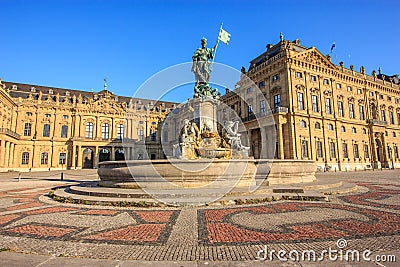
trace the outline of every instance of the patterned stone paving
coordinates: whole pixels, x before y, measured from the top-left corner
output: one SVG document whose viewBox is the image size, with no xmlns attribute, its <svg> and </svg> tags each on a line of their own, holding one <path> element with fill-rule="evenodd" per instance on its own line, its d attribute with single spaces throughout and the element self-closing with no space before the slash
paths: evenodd
<svg viewBox="0 0 400 267">
<path fill-rule="evenodd" d="M 399 201 L 400 185 L 394 182 L 376 182 L 366 181 L 357 183 L 363 189 L 347 195 L 331 196 L 331 203 L 313 202 L 294 202 L 286 201 L 240 206 L 168 208 L 123 208 L 62 204 L 49 201 L 40 202 L 39 197 L 51 189 L 39 189 L 35 190 L 35 186 L 0 191 L 0 248 L 8 248 L 13 251 L 42 254 L 62 254 L 67 256 L 97 258 L 152 260 L 231 260 L 236 261 L 256 259 L 257 252 L 266 244 L 276 249 L 325 249 L 329 246 L 335 246 L 337 239 L 345 238 L 351 248 L 368 248 L 375 251 L 393 249 L 397 250 L 400 245 L 400 205 Z"/>
</svg>

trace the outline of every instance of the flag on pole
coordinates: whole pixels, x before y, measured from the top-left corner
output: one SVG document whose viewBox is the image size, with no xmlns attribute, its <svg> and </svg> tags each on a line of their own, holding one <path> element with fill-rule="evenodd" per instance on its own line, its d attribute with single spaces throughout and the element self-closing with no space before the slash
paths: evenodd
<svg viewBox="0 0 400 267">
<path fill-rule="evenodd" d="M 221 27 L 220 30 L 218 37 L 219 40 L 227 45 L 228 45 L 229 41 L 230 41 L 230 37 L 231 35 Z"/>
<path fill-rule="evenodd" d="M 333 50 L 334 48 L 335 50 L 336 45 L 335 41 L 334 41 L 331 47 L 331 54 Z"/>
</svg>

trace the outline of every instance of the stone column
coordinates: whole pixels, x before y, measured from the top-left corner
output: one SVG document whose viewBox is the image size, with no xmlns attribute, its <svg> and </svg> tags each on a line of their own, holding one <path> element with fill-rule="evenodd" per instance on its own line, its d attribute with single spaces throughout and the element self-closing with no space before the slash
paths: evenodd
<svg viewBox="0 0 400 267">
<path fill-rule="evenodd" d="M 283 124 L 279 123 L 278 124 L 277 126 L 278 130 L 278 141 L 277 139 L 279 146 L 279 151 L 278 158 L 280 159 L 284 159 L 284 146 L 283 141 L 284 143 L 283 137 L 283 133 L 282 128 Z"/>
<path fill-rule="evenodd" d="M 115 160 L 115 147 L 113 146 L 111 146 L 111 151 L 110 160 L 113 161 Z"/>
<path fill-rule="evenodd" d="M 266 132 L 266 128 L 262 126 L 260 127 L 261 137 L 261 144 L 260 158 L 267 158 L 268 152 L 268 145 L 269 145 L 267 141 Z"/>
<path fill-rule="evenodd" d="M 98 163 L 98 159 L 99 155 L 98 156 L 99 152 L 99 147 L 97 146 L 95 146 L 93 158 L 93 165 L 94 169 L 96 167 Z"/>
<path fill-rule="evenodd" d="M 76 152 L 76 148 L 73 144 L 72 147 L 70 154 L 71 154 L 70 159 L 71 157 L 71 169 L 75 169 L 76 167 L 76 156 L 77 156 Z M 66 167 L 68 162 L 66 159 Z M 68 151 L 67 152 L 68 154 Z"/>
<path fill-rule="evenodd" d="M 4 162 L 4 167 L 8 167 L 9 166 L 8 164 L 9 158 L 10 146 L 10 142 L 6 141 L 5 144 Z"/>
<path fill-rule="evenodd" d="M 14 160 L 15 144 L 13 143 L 11 143 L 10 154 L 9 166 L 11 167 L 15 166 L 14 165 L 15 160 Z"/>
<path fill-rule="evenodd" d="M 0 167 L 4 166 L 3 165 L 4 157 L 3 148 L 5 141 L 1 140 L 0 141 Z"/>
<path fill-rule="evenodd" d="M 78 147 L 77 145 L 78 151 L 76 152 L 78 156 L 77 159 L 77 166 L 75 167 L 82 168 L 82 152 L 83 154 L 82 148 L 79 144 Z"/>
</svg>

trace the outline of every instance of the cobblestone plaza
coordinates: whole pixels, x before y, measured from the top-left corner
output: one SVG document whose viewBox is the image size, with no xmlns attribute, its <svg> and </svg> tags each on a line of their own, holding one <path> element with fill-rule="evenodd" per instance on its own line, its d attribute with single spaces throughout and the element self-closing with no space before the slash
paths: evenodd
<svg viewBox="0 0 400 267">
<path fill-rule="evenodd" d="M 400 170 L 392 170 L 339 173 L 316 173 L 317 180 L 344 181 L 356 183 L 358 190 L 351 193 L 329 196 L 329 202 L 297 201 L 278 201 L 249 205 L 201 206 L 140 208 L 136 207 L 113 207 L 59 203 L 45 196 L 52 188 L 98 179 L 94 170 L 72 170 L 64 173 L 64 180 L 60 181 L 60 172 L 46 172 L 23 174 L 18 183 L 18 173 L 0 173 L 2 185 L 0 192 L 0 257 L 5 266 L 61 265 L 136 265 L 145 263 L 159 265 L 160 261 L 173 266 L 200 264 L 229 265 L 271 264 L 293 266 L 303 266 L 359 264 L 363 266 L 376 266 L 376 262 L 332 260 L 326 254 L 323 261 L 294 261 L 282 262 L 277 258 L 260 260 L 260 253 L 267 245 L 269 250 L 299 251 L 313 250 L 319 255 L 323 250 L 338 249 L 340 240 L 346 243 L 341 249 L 363 251 L 367 249 L 371 251 L 370 259 L 374 260 L 377 255 L 398 256 L 400 223 L 399 180 Z M 383 266 L 395 266 L 395 262 L 382 262 Z"/>
</svg>

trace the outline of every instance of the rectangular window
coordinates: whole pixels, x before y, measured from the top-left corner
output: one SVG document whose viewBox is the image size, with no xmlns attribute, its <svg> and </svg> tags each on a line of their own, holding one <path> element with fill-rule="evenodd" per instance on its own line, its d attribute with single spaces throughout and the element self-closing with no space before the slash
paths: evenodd
<svg viewBox="0 0 400 267">
<path fill-rule="evenodd" d="M 326 98 L 326 113 L 328 114 L 332 114 L 331 105 L 330 98 Z"/>
<path fill-rule="evenodd" d="M 50 135 L 50 124 L 44 124 L 43 129 L 43 137 L 49 137 Z"/>
<path fill-rule="evenodd" d="M 259 82 L 259 88 L 263 88 L 265 85 L 264 81 L 260 81 L 262 82 Z"/>
<path fill-rule="evenodd" d="M 353 144 L 353 152 L 354 158 L 359 158 L 359 151 L 358 144 Z"/>
<path fill-rule="evenodd" d="M 304 94 L 302 93 L 298 93 L 298 109 L 300 110 L 304 110 Z"/>
<path fill-rule="evenodd" d="M 349 117 L 351 118 L 355 118 L 354 111 L 354 104 L 350 103 L 349 104 Z"/>
<path fill-rule="evenodd" d="M 144 140 L 144 130 L 142 129 L 138 129 L 138 140 L 140 141 Z"/>
<path fill-rule="evenodd" d="M 47 165 L 48 163 L 48 153 L 46 152 L 42 153 L 41 154 L 41 164 L 43 165 Z"/>
<path fill-rule="evenodd" d="M 350 86 L 348 86 L 347 89 L 347 91 L 351 92 L 352 91 L 352 87 Z"/>
<path fill-rule="evenodd" d="M 344 143 L 342 144 L 343 156 L 344 158 L 348 158 L 348 148 L 346 143 Z"/>
<path fill-rule="evenodd" d="M 364 144 L 364 156 L 365 158 L 369 158 L 369 148 L 367 144 Z"/>
<path fill-rule="evenodd" d="M 281 99 L 280 94 L 276 95 L 274 97 L 274 108 L 276 108 L 280 107 L 281 103 Z"/>
<path fill-rule="evenodd" d="M 362 89 L 357 89 L 357 93 L 360 94 L 362 94 Z"/>
<path fill-rule="evenodd" d="M 400 125 L 400 113 L 397 113 L 398 125 Z"/>
<path fill-rule="evenodd" d="M 88 122 L 87 124 L 86 122 L 85 135 L 86 133 L 86 138 L 93 138 L 93 129 L 94 127 L 92 122 Z"/>
<path fill-rule="evenodd" d="M 332 158 L 336 158 L 336 153 L 335 144 L 336 146 L 335 142 L 330 142 L 330 157 Z"/>
<path fill-rule="evenodd" d="M 102 123 L 102 139 L 105 140 L 109 139 L 110 128 L 108 123 L 104 123 L 103 125 Z"/>
<path fill-rule="evenodd" d="M 66 164 L 66 153 L 60 153 L 59 156 L 59 164 L 63 165 Z"/>
<path fill-rule="evenodd" d="M 279 79 L 279 74 L 276 74 L 274 75 L 272 80 L 274 81 L 278 81 Z"/>
<path fill-rule="evenodd" d="M 68 126 L 66 125 L 62 125 L 61 128 L 61 138 L 67 138 L 68 136 Z"/>
<path fill-rule="evenodd" d="M 124 137 L 124 126 L 123 124 L 119 124 L 117 128 L 117 138 L 118 140 L 122 140 Z"/>
<path fill-rule="evenodd" d="M 322 147 L 322 143 L 321 141 L 317 141 L 316 144 L 317 156 L 318 158 L 322 158 L 323 156 Z"/>
<path fill-rule="evenodd" d="M 30 123 L 25 123 L 24 128 L 24 136 L 31 136 L 31 132 L 32 124 Z M 400 120 L 399 122 L 400 125 Z M 399 118 L 400 119 L 400 115 Z"/>
<path fill-rule="evenodd" d="M 266 109 L 265 102 L 265 100 L 261 100 L 260 103 L 260 111 L 261 113 L 265 113 Z"/>
<path fill-rule="evenodd" d="M 252 88 L 250 87 L 249 88 L 248 87 L 246 91 L 248 92 L 246 93 L 251 93 L 252 92 Z"/>
<path fill-rule="evenodd" d="M 151 141 L 155 142 L 156 140 L 157 135 L 155 130 L 152 130 L 150 135 L 151 139 Z"/>
<path fill-rule="evenodd" d="M 359 108 L 360 116 L 360 120 L 365 120 L 364 106 L 362 105 L 360 105 Z"/>
<path fill-rule="evenodd" d="M 21 164 L 25 165 L 29 164 L 29 152 L 24 152 L 23 151 L 22 156 Z"/>
<path fill-rule="evenodd" d="M 398 159 L 399 157 L 398 147 L 396 146 L 394 146 L 394 155 L 395 159 Z"/>
<path fill-rule="evenodd" d="M 325 85 L 329 85 L 329 80 L 328 79 L 324 79 L 323 84 Z"/>
<path fill-rule="evenodd" d="M 386 121 L 386 115 L 385 110 L 381 110 L 381 117 L 382 121 Z"/>
<path fill-rule="evenodd" d="M 168 131 L 164 131 L 163 134 L 163 142 L 168 142 Z"/>
<path fill-rule="evenodd" d="M 316 76 L 312 75 L 311 74 L 310 79 L 312 82 L 316 82 L 317 78 L 316 80 Z"/>
<path fill-rule="evenodd" d="M 303 140 L 301 141 L 302 157 L 304 158 L 308 158 L 308 142 L 307 140 Z"/>
<path fill-rule="evenodd" d="M 391 111 L 389 111 L 389 119 L 391 124 L 395 124 L 394 119 L 394 113 Z"/>
<path fill-rule="evenodd" d="M 302 78 L 302 73 L 300 72 L 296 72 L 296 78 Z"/>
<path fill-rule="evenodd" d="M 337 83 L 336 86 L 337 89 L 341 89 L 341 84 L 339 83 Z"/>
<path fill-rule="evenodd" d="M 314 112 L 319 112 L 318 100 L 318 96 L 316 95 L 312 95 L 312 108 Z"/>
<path fill-rule="evenodd" d="M 253 113 L 253 110 L 252 105 L 248 105 L 248 113 L 249 115 Z"/>
<path fill-rule="evenodd" d="M 343 103 L 342 101 L 338 101 L 338 114 L 340 117 L 344 117 Z"/>
</svg>

